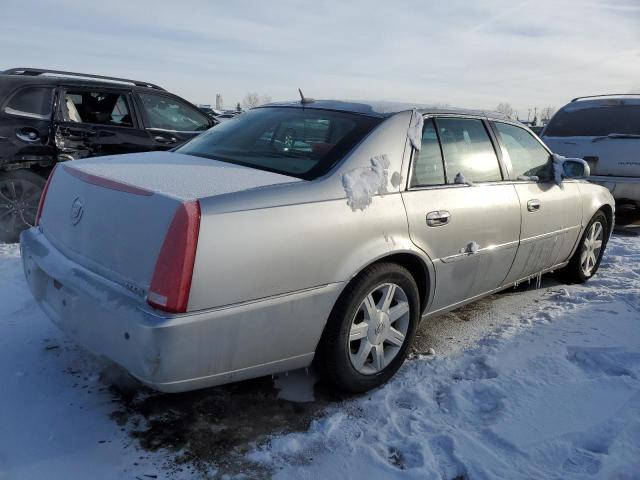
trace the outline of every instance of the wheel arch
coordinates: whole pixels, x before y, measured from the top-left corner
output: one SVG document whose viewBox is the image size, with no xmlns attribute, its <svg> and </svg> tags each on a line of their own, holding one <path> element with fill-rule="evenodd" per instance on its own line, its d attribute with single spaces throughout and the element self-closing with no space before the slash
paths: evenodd
<svg viewBox="0 0 640 480">
<path fill-rule="evenodd" d="M 607 221 L 608 233 L 607 231 L 609 237 L 610 236 L 613 230 L 614 226 L 614 211 L 612 206 L 608 204 L 604 203 L 597 211 L 601 211 L 605 214 Z"/>
<path fill-rule="evenodd" d="M 421 316 L 425 312 L 432 298 L 434 285 L 435 273 L 431 262 L 422 258 L 416 252 L 408 251 L 399 251 L 389 253 L 377 258 L 362 266 L 358 271 L 354 273 L 349 281 L 345 283 L 345 287 L 366 269 L 373 265 L 383 263 L 393 263 L 401 266 L 408 270 L 412 276 L 418 287 L 420 298 L 420 310 Z"/>
</svg>

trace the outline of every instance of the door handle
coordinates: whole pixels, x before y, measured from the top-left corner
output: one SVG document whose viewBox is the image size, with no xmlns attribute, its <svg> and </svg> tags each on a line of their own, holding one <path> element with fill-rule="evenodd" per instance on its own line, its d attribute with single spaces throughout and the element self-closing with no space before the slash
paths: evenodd
<svg viewBox="0 0 640 480">
<path fill-rule="evenodd" d="M 451 215 L 449 211 L 440 210 L 442 211 L 437 211 L 429 212 L 426 216 L 426 221 L 427 225 L 432 227 L 441 226 L 446 224 L 450 221 Z"/>
<path fill-rule="evenodd" d="M 541 203 L 540 200 L 536 199 L 532 199 L 527 202 L 527 209 L 530 213 L 531 212 L 539 211 L 541 207 Z"/>
<path fill-rule="evenodd" d="M 168 138 L 161 136 L 155 136 L 154 139 L 157 142 L 163 144 L 173 144 L 177 141 L 175 137 Z"/>
</svg>

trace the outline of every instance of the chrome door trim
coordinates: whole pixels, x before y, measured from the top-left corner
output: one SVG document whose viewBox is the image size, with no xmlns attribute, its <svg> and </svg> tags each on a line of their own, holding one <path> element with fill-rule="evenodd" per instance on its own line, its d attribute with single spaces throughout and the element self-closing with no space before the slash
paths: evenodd
<svg viewBox="0 0 640 480">
<path fill-rule="evenodd" d="M 518 240 L 513 241 L 497 245 L 492 245 L 485 247 L 481 248 L 475 253 L 467 252 L 463 252 L 438 259 L 444 263 L 451 263 L 456 262 L 465 258 L 472 255 L 478 256 L 488 254 L 489 252 L 493 252 L 497 250 L 507 249 L 516 246 L 520 243 Z"/>
</svg>

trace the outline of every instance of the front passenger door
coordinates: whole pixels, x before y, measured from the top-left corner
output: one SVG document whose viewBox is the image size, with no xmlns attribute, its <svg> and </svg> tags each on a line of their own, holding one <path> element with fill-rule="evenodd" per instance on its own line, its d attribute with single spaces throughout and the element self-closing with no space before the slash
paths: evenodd
<svg viewBox="0 0 640 480">
<path fill-rule="evenodd" d="M 554 181 L 550 153 L 535 136 L 525 129 L 516 125 L 496 121 L 491 123 L 497 136 L 508 168 L 520 201 L 520 207 L 522 218 L 522 227 L 518 252 L 510 272 L 504 283 L 508 284 L 522 280 L 534 275 L 568 259 L 581 229 L 582 206 L 578 185 L 573 181 L 563 181 L 559 187 Z"/>
<path fill-rule="evenodd" d="M 150 138 L 152 150 L 165 150 L 177 147 L 212 126 L 214 122 L 194 107 L 169 95 L 158 94 L 154 93 L 137 93 L 145 124 L 146 130 Z"/>
<path fill-rule="evenodd" d="M 402 193 L 408 217 L 410 235 L 413 242 L 430 256 L 435 268 L 435 295 L 429 310 L 433 312 L 457 305 L 464 301 L 497 288 L 502 284 L 516 255 L 520 226 L 520 209 L 518 197 L 512 184 L 504 182 L 498 159 L 484 121 L 476 118 L 438 118 L 425 120 L 421 150 L 413 152 L 408 190 Z M 465 179 L 466 183 L 455 183 L 456 177 Z"/>
</svg>

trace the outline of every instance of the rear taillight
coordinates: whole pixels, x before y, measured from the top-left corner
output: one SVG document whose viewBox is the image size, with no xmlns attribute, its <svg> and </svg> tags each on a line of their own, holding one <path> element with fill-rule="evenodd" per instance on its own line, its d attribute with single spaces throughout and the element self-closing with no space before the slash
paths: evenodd
<svg viewBox="0 0 640 480">
<path fill-rule="evenodd" d="M 153 277 L 147 299 L 148 304 L 155 308 L 174 313 L 186 313 L 188 303 L 198 239 L 201 215 L 199 201 L 185 202 L 178 207 L 167 233 L 157 260 Z"/>
<path fill-rule="evenodd" d="M 48 191 L 49 186 L 54 176 L 58 164 L 56 164 L 52 170 L 46 182 L 41 195 L 36 215 L 34 224 L 35 226 L 39 225 L 43 210 L 46 196 Z"/>
</svg>

